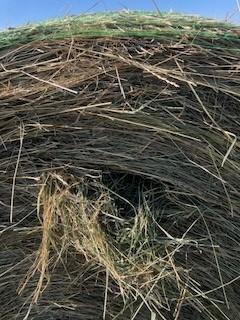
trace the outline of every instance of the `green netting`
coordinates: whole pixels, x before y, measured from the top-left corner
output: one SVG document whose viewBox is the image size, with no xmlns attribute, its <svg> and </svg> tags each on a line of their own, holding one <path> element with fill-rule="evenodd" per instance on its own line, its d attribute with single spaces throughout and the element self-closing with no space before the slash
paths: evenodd
<svg viewBox="0 0 240 320">
<path fill-rule="evenodd" d="M 159 38 L 165 41 L 182 40 L 205 46 L 224 46 L 228 47 L 229 45 L 235 49 L 239 50 L 240 42 L 238 34 L 234 32 L 239 27 L 224 22 L 191 16 L 185 16 L 178 14 L 163 14 L 140 12 L 117 12 L 113 13 L 106 13 L 86 14 L 78 16 L 72 16 L 48 21 L 35 24 L 30 24 L 17 28 L 11 28 L 8 30 L 0 32 L 0 47 L 2 48 L 27 43 L 31 41 L 35 41 L 61 39 L 71 37 L 100 37 L 104 36 L 113 37 L 136 37 Z"/>
</svg>

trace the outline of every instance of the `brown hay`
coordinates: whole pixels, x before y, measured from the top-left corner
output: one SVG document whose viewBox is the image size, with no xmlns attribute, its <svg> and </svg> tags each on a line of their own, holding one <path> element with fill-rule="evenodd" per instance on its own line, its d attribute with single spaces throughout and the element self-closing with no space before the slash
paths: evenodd
<svg viewBox="0 0 240 320">
<path fill-rule="evenodd" d="M 224 48 L 205 48 L 189 43 L 186 39 L 163 42 L 156 39 L 116 39 L 108 38 L 88 39 L 76 38 L 68 40 L 33 42 L 6 50 L 1 54 L 0 91 L 0 135 L 1 139 L 0 170 L 0 220 L 1 225 L 0 274 L 1 319 L 165 319 L 237 319 L 240 310 L 239 227 L 240 162 L 239 153 L 239 87 L 239 52 Z"/>
</svg>

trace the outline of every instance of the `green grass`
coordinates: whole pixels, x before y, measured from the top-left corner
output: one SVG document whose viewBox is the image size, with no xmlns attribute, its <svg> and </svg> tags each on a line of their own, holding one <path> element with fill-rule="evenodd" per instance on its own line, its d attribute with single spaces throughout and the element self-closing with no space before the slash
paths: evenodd
<svg viewBox="0 0 240 320">
<path fill-rule="evenodd" d="M 228 46 L 230 41 L 231 47 L 240 50 L 240 37 L 231 31 L 239 27 L 224 22 L 191 16 L 183 16 L 179 14 L 162 14 L 142 12 L 113 12 L 111 13 L 106 13 L 86 14 L 78 16 L 72 16 L 48 21 L 35 24 L 28 24 L 24 26 L 0 32 L 0 49 L 12 46 L 24 44 L 34 41 L 52 40 L 76 37 L 142 37 L 163 39 L 165 41 L 181 40 L 190 41 L 196 44 L 207 46 L 215 46 L 215 41 L 218 45 Z"/>
</svg>

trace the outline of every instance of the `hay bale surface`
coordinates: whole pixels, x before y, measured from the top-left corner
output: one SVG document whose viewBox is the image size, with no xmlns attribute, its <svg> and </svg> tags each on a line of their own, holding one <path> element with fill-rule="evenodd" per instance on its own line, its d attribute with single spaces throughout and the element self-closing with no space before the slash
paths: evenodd
<svg viewBox="0 0 240 320">
<path fill-rule="evenodd" d="M 239 244 L 240 238 L 239 203 L 240 187 L 239 124 L 240 80 L 239 75 L 240 41 L 236 27 L 221 22 L 177 15 L 162 15 L 139 13 L 113 13 L 75 17 L 15 29 L 0 33 L 0 238 L 0 319 L 169 319 L 176 320 L 237 319 L 240 312 L 240 259 Z"/>
</svg>

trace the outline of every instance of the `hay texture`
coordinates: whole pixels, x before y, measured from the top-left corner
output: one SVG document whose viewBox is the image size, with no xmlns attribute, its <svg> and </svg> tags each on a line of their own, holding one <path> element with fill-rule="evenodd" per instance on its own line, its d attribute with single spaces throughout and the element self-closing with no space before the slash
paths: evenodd
<svg viewBox="0 0 240 320">
<path fill-rule="evenodd" d="M 239 149 L 240 106 L 240 41 L 238 28 L 221 22 L 177 15 L 165 15 L 123 12 L 80 16 L 0 32 L 0 287 L 0 319 L 65 319 L 88 320 L 92 319 L 185 320 L 237 320 L 240 313 L 240 157 Z"/>
</svg>

